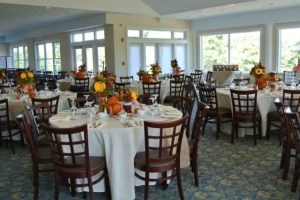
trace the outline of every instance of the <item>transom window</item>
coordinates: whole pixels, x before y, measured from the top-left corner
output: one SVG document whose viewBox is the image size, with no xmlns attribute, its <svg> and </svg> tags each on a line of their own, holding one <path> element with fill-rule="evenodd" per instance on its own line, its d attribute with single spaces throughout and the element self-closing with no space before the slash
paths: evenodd
<svg viewBox="0 0 300 200">
<path fill-rule="evenodd" d="M 71 34 L 71 43 L 83 42 L 88 41 L 101 40 L 105 39 L 104 33 L 104 29 L 98 29 L 96 30 L 86 30 L 79 32 L 78 31 L 74 33 Z"/>
</svg>

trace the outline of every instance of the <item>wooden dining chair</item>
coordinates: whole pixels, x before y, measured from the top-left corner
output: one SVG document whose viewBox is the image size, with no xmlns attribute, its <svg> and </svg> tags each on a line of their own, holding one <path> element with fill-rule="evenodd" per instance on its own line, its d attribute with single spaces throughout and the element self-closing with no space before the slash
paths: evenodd
<svg viewBox="0 0 300 200">
<path fill-rule="evenodd" d="M 296 71 L 284 71 L 283 74 L 283 81 L 285 85 L 290 85 L 292 81 L 293 77 L 296 77 Z"/>
<path fill-rule="evenodd" d="M 115 84 L 115 90 L 116 92 L 120 92 L 121 90 L 125 90 L 125 87 L 130 85 L 130 83 L 128 82 L 115 82 L 114 86 Z"/>
<path fill-rule="evenodd" d="M 193 127 L 191 136 L 188 140 L 189 149 L 190 157 L 190 164 L 192 171 L 194 174 L 195 186 L 199 186 L 198 164 L 198 145 L 200 138 L 201 134 L 204 132 L 206 124 L 206 115 L 209 109 L 207 105 L 202 102 L 197 101 L 197 109 L 193 123 Z"/>
<path fill-rule="evenodd" d="M 259 134 L 261 137 L 261 118 L 260 114 L 257 109 L 257 90 L 238 90 L 230 89 L 233 118 L 232 119 L 232 124 L 231 143 L 234 143 L 234 136 L 238 137 L 238 129 L 241 128 L 251 128 L 253 131 L 254 141 L 254 145 L 257 145 L 257 129 L 259 130 Z"/>
<path fill-rule="evenodd" d="M 70 187 L 71 189 L 72 196 L 75 196 L 75 187 L 89 187 L 90 200 L 94 199 L 93 185 L 99 182 L 104 178 L 106 179 L 105 184 L 108 184 L 108 177 L 106 165 L 106 161 L 104 157 L 90 156 L 89 153 L 89 142 L 88 137 L 87 124 L 71 128 L 59 128 L 51 127 L 42 122 L 42 126 L 46 133 L 48 139 L 51 152 L 52 152 L 55 169 L 55 199 L 58 200 L 59 198 L 59 184 L 65 185 Z M 87 179 L 87 183 L 80 180 Z M 65 179 L 70 179 L 70 181 L 62 181 Z M 97 175 L 97 178 L 93 177 Z M 80 179 L 78 182 L 75 181 Z"/>
<path fill-rule="evenodd" d="M 191 76 L 187 75 L 185 75 L 184 80 L 184 94 L 185 96 L 193 99 L 194 95 L 193 97 L 193 78 L 192 80 Z"/>
<path fill-rule="evenodd" d="M 131 82 L 135 79 L 134 78 L 133 76 L 120 76 L 120 82 L 125 82 L 126 83 Z"/>
<path fill-rule="evenodd" d="M 197 85 L 199 85 L 201 80 L 202 74 L 203 73 L 190 73 L 190 77 L 192 78 L 194 84 L 195 83 Z"/>
<path fill-rule="evenodd" d="M 173 107 L 176 108 L 182 112 L 183 116 L 188 116 L 188 118 L 185 127 L 186 127 L 185 132 L 185 133 L 188 139 L 190 136 L 191 122 L 193 109 L 194 105 L 194 100 L 188 97 L 180 96 L 182 97 L 178 97 L 174 102 L 173 100 Z"/>
<path fill-rule="evenodd" d="M 184 132 L 184 126 L 187 119 L 187 115 L 182 118 L 174 121 L 168 122 L 156 122 L 144 121 L 145 147 L 145 151 L 137 153 L 134 159 L 134 166 L 139 170 L 145 172 L 144 176 L 137 173 L 134 175 L 140 179 L 145 181 L 144 196 L 144 200 L 148 199 L 149 186 L 149 182 L 162 182 L 165 189 L 167 185 L 166 181 L 176 177 L 180 196 L 180 199 L 184 200 L 184 195 L 182 187 L 180 165 L 180 156 L 182 139 Z M 156 178 L 150 176 L 151 173 L 162 173 L 161 178 L 160 176 Z M 167 172 L 173 170 L 176 172 L 169 174 Z"/>
<path fill-rule="evenodd" d="M 291 192 L 296 192 L 298 183 L 300 176 L 300 117 L 298 112 L 292 112 L 292 110 L 288 107 L 287 106 L 284 110 L 284 114 L 286 129 L 287 133 L 290 134 L 290 139 L 293 144 L 294 145 L 296 154 L 295 155 L 295 165 L 293 179 L 291 188 Z"/>
<path fill-rule="evenodd" d="M 174 74 L 170 77 L 173 78 L 175 80 L 180 81 L 184 81 L 184 79 L 185 75 L 183 74 Z"/>
<path fill-rule="evenodd" d="M 30 99 L 32 100 L 32 105 L 41 104 L 41 103 L 43 104 L 47 104 L 49 106 L 51 114 L 53 115 L 57 114 L 58 110 L 59 97 L 60 97 L 58 94 L 57 96 L 46 98 L 34 98 Z"/>
<path fill-rule="evenodd" d="M 284 107 L 285 107 L 289 106 L 292 110 L 294 112 L 299 112 L 300 110 L 300 98 L 299 100 L 300 94 L 300 90 L 295 90 L 285 89 L 283 90 L 282 101 Z M 282 136 L 280 134 L 281 131 L 279 130 L 282 130 L 282 114 L 278 113 L 278 108 L 276 111 L 272 111 L 268 113 L 267 118 L 267 125 L 266 138 L 269 139 L 270 135 L 271 128 L 274 127 L 278 129 L 278 139 L 280 140 L 280 144 L 282 140 Z"/>
<path fill-rule="evenodd" d="M 161 81 L 156 81 L 158 82 L 142 82 L 143 91 L 143 95 L 147 95 L 151 96 L 153 95 L 157 95 L 157 100 L 158 104 L 160 101 L 160 97 L 161 85 Z"/>
<path fill-rule="evenodd" d="M 206 76 L 206 80 L 205 78 L 206 82 L 208 82 L 212 81 L 212 79 L 213 71 L 208 71 Z"/>
<path fill-rule="evenodd" d="M 83 88 L 83 91 L 88 92 L 89 92 L 89 77 L 85 77 L 87 78 L 75 78 L 75 86 Z"/>
<path fill-rule="evenodd" d="M 195 73 L 203 73 L 203 70 L 197 69 L 195 69 Z"/>
<path fill-rule="evenodd" d="M 209 106 L 209 110 L 207 111 L 206 118 L 206 122 L 204 123 L 215 123 L 217 128 L 216 135 L 216 139 L 219 139 L 219 134 L 221 130 L 221 123 L 227 123 L 232 121 L 232 113 L 230 108 L 221 107 L 218 105 L 218 101 L 216 89 L 215 87 L 200 87 L 199 90 L 200 101 L 204 103 Z"/>
<path fill-rule="evenodd" d="M 15 154 L 15 149 L 13 140 L 13 136 L 20 134 L 20 129 L 18 125 L 14 120 L 10 119 L 9 115 L 10 115 L 8 103 L 8 99 L 0 99 L 0 127 L 1 147 L 4 139 L 7 142 L 9 142 L 12 149 L 13 154 Z M 23 138 L 21 134 L 21 139 L 23 143 Z M 6 132 L 6 134 L 3 133 Z"/>
<path fill-rule="evenodd" d="M 236 78 L 232 80 L 234 81 L 232 82 L 236 85 L 234 86 L 240 86 L 241 81 L 242 82 L 246 83 L 247 86 L 250 82 L 250 78 Z"/>
<path fill-rule="evenodd" d="M 34 200 L 38 200 L 39 192 L 39 174 L 45 172 L 49 172 L 54 171 L 53 164 L 52 154 L 51 154 L 49 146 L 37 146 L 34 137 L 34 135 L 32 127 L 30 124 L 30 120 L 24 113 L 20 113 L 16 118 L 28 147 L 31 154 L 31 156 L 33 167 L 32 166 L 33 174 L 34 198 Z"/>
<path fill-rule="evenodd" d="M 33 136 L 32 136 L 36 146 L 48 146 L 48 141 L 44 132 L 43 133 L 43 129 L 40 127 L 41 123 L 44 123 L 49 124 L 49 120 L 52 115 L 53 117 L 53 114 L 51 113 L 49 105 L 44 103 L 42 103 L 38 104 L 29 106 L 25 106 L 24 113 L 24 114 L 29 122 L 28 122 L 31 126 Z"/>
<path fill-rule="evenodd" d="M 58 79 L 64 79 L 68 76 L 68 72 L 66 71 L 59 71 L 58 74 Z"/>
<path fill-rule="evenodd" d="M 87 102 L 86 97 L 78 97 L 80 98 L 76 98 L 74 99 L 75 105 L 78 108 L 84 108 L 85 103 Z M 89 96 L 88 97 L 88 102 L 92 102 L 93 105 L 97 104 L 96 103 L 97 97 L 95 95 L 91 95 Z M 73 99 L 69 98 L 66 100 L 68 100 L 68 104 L 70 108 L 72 107 L 72 103 Z"/>
<path fill-rule="evenodd" d="M 164 105 L 165 103 L 169 103 L 171 106 L 175 100 L 176 102 L 176 98 L 177 100 L 178 98 L 183 96 L 184 86 L 184 81 L 176 80 L 170 80 L 169 84 L 170 84 L 169 94 L 164 100 Z"/>
</svg>

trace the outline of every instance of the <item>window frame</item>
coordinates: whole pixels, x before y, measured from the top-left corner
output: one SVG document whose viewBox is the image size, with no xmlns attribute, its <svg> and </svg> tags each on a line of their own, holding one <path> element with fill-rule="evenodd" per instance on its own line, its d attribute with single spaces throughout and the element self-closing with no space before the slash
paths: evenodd
<svg viewBox="0 0 300 200">
<path fill-rule="evenodd" d="M 45 67 L 45 71 L 53 71 L 53 74 L 57 74 L 57 72 L 62 70 L 62 66 L 60 66 L 60 69 L 58 68 L 59 67 L 55 68 L 56 62 L 54 61 L 59 60 L 60 60 L 60 65 L 61 65 L 61 46 L 60 41 L 56 40 L 52 41 L 47 41 L 39 42 L 35 43 L 35 53 L 36 61 L 35 59 L 36 65 L 36 70 L 42 71 L 40 67 L 39 62 L 40 60 L 44 60 Z M 47 59 L 46 48 L 46 44 L 51 44 L 52 46 L 52 58 L 48 58 Z M 45 58 L 41 59 L 39 57 L 39 51 L 38 49 L 39 45 L 43 45 L 44 46 Z M 60 58 L 56 57 L 55 50 L 55 44 L 59 44 Z M 50 59 L 53 61 L 53 70 L 50 70 L 47 65 L 47 60 L 51 60 Z"/>
<path fill-rule="evenodd" d="M 29 47 L 25 44 L 19 44 L 21 45 L 16 45 L 11 47 L 13 64 L 13 68 L 24 68 L 28 67 L 29 65 L 28 48 Z M 14 51 L 15 47 L 17 49 L 18 59 L 15 59 L 14 55 Z M 19 48 L 22 48 L 23 50 L 23 57 L 21 60 L 20 57 Z M 22 67 L 20 67 L 20 61 L 23 61 L 24 62 L 24 66 Z M 17 60 L 17 67 L 16 67 L 15 63 Z M 26 55 L 27 53 L 27 57 Z"/>
<path fill-rule="evenodd" d="M 283 73 L 283 71 L 281 68 L 281 63 L 280 59 L 281 55 L 280 48 L 280 30 L 285 29 L 287 29 L 300 28 L 300 21 L 294 21 L 292 22 L 287 22 L 275 23 L 273 26 L 273 36 L 274 34 L 273 40 L 273 44 L 275 44 L 275 52 L 273 52 L 274 55 L 272 60 L 276 69 L 272 69 L 280 73 Z M 296 62 L 295 65 L 297 64 Z"/>
<path fill-rule="evenodd" d="M 238 33 L 249 32 L 260 31 L 260 62 L 265 63 L 265 58 L 266 52 L 265 54 L 266 48 L 266 26 L 264 25 L 255 25 L 251 26 L 238 27 L 224 28 L 216 29 L 204 30 L 200 30 L 196 32 L 196 44 L 198 44 L 196 48 L 196 52 L 197 54 L 196 59 L 200 69 L 204 70 L 203 60 L 202 59 L 203 55 L 202 46 L 202 36 L 216 35 L 221 34 L 227 34 L 229 35 L 233 33 Z M 229 51 L 228 54 L 228 58 L 230 61 L 230 47 L 228 47 Z M 229 40 L 230 42 L 230 37 Z"/>
</svg>

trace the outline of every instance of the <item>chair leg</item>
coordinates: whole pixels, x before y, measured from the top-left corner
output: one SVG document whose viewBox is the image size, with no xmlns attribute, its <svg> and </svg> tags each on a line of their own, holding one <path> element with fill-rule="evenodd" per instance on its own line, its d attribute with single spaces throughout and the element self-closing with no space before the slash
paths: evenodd
<svg viewBox="0 0 300 200">
<path fill-rule="evenodd" d="M 177 181 L 179 193 L 180 195 L 180 199 L 183 200 L 184 200 L 184 195 L 182 187 L 181 177 L 180 168 L 178 167 L 177 166 L 176 171 Z M 197 171 L 196 169 L 195 171 Z"/>
<path fill-rule="evenodd" d="M 39 178 L 38 165 L 36 164 L 34 164 L 33 168 L 34 178 L 33 182 L 34 186 L 34 200 L 38 200 L 39 186 Z"/>
<path fill-rule="evenodd" d="M 298 184 L 298 183 L 300 176 L 299 172 L 300 168 L 300 161 L 298 160 L 296 160 L 295 163 L 295 167 L 293 179 L 291 188 L 291 192 L 296 192 Z"/>
<path fill-rule="evenodd" d="M 162 183 L 163 188 L 165 191 L 168 187 L 167 180 L 164 180 Z M 163 172 L 162 174 L 163 178 L 166 178 L 167 176 L 167 172 Z"/>
<path fill-rule="evenodd" d="M 106 195 L 107 199 L 111 199 L 111 194 L 110 185 L 109 178 L 107 170 L 106 169 L 104 173 L 106 173 L 105 178 L 104 182 L 105 180 L 105 187 Z"/>
<path fill-rule="evenodd" d="M 90 200 L 94 200 L 94 196 L 93 189 L 92 180 L 90 176 L 87 178 L 88 182 L 89 187 L 88 185 L 89 188 Z"/>
<path fill-rule="evenodd" d="M 234 143 L 235 127 L 235 124 L 232 120 L 232 128 L 231 132 L 232 130 L 231 135 L 231 143 Z"/>
<path fill-rule="evenodd" d="M 193 158 L 191 164 L 193 170 L 195 183 L 195 186 L 199 186 L 199 180 L 198 173 L 197 158 L 195 155 L 196 158 Z"/>
<path fill-rule="evenodd" d="M 11 130 L 8 130 L 9 136 L 9 140 L 11 148 L 12 148 L 13 154 L 15 154 L 15 147 L 14 147 L 12 135 Z"/>
<path fill-rule="evenodd" d="M 57 171 L 55 171 L 55 200 L 59 200 L 59 189 L 60 179 L 59 175 Z"/>
<path fill-rule="evenodd" d="M 145 185 L 144 190 L 144 200 L 148 200 L 149 185 L 149 175 L 146 175 Z"/>
<path fill-rule="evenodd" d="M 282 179 L 285 180 L 287 180 L 289 170 L 290 162 L 290 150 L 287 149 L 287 150 L 284 161 L 284 167 L 283 165 L 284 169 L 283 167 L 284 171 L 283 169 L 283 175 Z"/>
<path fill-rule="evenodd" d="M 75 179 L 72 179 L 70 180 L 71 184 L 71 193 L 72 197 L 75 197 L 76 195 L 75 186 L 74 188 L 75 183 Z"/>
<path fill-rule="evenodd" d="M 283 149 L 282 152 L 280 164 L 280 169 L 283 169 L 284 168 L 284 164 L 286 153 L 286 149 Z"/>
<path fill-rule="evenodd" d="M 218 140 L 219 139 L 220 125 L 220 119 L 218 116 L 217 121 L 217 128 L 216 139 Z"/>
</svg>

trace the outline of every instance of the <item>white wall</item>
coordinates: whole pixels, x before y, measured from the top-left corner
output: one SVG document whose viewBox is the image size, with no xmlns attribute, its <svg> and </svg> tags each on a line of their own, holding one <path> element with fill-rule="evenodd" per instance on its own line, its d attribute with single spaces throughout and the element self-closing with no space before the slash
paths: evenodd
<svg viewBox="0 0 300 200">
<path fill-rule="evenodd" d="M 274 23 L 296 21 L 300 21 L 300 17 L 299 13 L 300 7 L 294 7 L 288 8 L 271 10 L 246 13 L 231 15 L 226 15 L 219 17 L 203 18 L 205 19 L 193 20 L 191 23 L 191 29 L 196 37 L 198 31 L 199 32 L 212 29 L 212 30 L 219 29 L 237 27 L 241 27 L 256 25 L 262 25 L 266 26 L 266 36 L 265 34 L 266 42 L 266 47 L 264 53 L 265 57 L 261 59 L 265 61 L 265 66 L 270 70 L 276 70 L 277 66 L 275 60 L 275 46 L 273 38 L 275 34 L 275 30 L 273 28 Z M 199 44 L 195 43 L 195 47 Z"/>
</svg>

